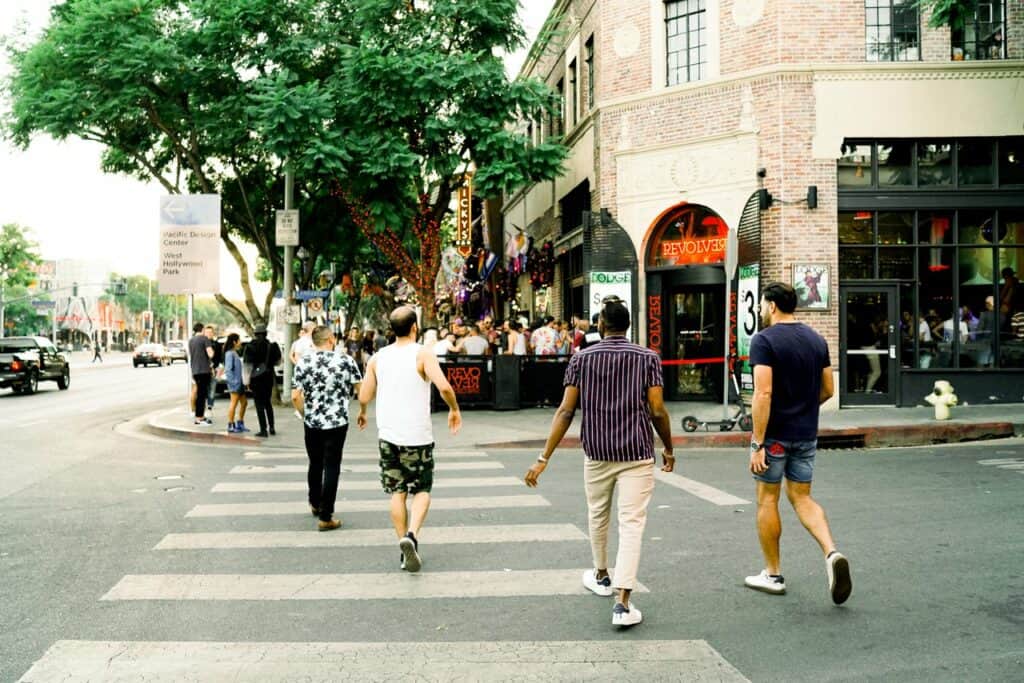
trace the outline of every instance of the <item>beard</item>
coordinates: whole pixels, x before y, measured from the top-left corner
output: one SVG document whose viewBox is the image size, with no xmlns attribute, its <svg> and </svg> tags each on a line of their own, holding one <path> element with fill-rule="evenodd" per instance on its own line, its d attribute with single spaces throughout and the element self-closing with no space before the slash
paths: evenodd
<svg viewBox="0 0 1024 683">
<path fill-rule="evenodd" d="M 772 325 L 770 313 L 766 312 L 761 312 L 760 316 L 761 330 L 769 327 Z"/>
</svg>

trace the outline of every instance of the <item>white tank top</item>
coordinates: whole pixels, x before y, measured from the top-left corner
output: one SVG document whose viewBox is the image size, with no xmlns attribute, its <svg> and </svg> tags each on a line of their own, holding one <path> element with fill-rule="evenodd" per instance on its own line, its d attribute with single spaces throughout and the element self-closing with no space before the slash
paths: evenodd
<svg viewBox="0 0 1024 683">
<path fill-rule="evenodd" d="M 525 334 L 521 332 L 516 333 L 516 338 L 513 345 L 513 355 L 526 355 L 526 343 Z"/>
<path fill-rule="evenodd" d="M 376 420 L 380 439 L 400 446 L 421 446 L 433 443 L 432 427 L 430 409 L 431 383 L 421 377 L 417 369 L 417 357 L 423 347 L 416 343 L 399 346 L 393 344 L 383 348 L 375 355 L 377 388 L 376 395 Z"/>
</svg>

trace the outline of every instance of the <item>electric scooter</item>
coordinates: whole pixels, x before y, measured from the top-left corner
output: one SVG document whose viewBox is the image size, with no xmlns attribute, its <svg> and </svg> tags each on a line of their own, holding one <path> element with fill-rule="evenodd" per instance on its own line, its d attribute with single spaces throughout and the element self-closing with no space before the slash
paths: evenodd
<svg viewBox="0 0 1024 683">
<path fill-rule="evenodd" d="M 751 431 L 753 426 L 752 415 L 748 412 L 740 394 L 739 385 L 734 371 L 730 375 L 735 393 L 737 406 L 736 412 L 729 418 L 717 420 L 700 420 L 694 416 L 686 416 L 682 418 L 682 429 L 687 432 L 694 432 L 701 428 L 710 431 L 712 427 L 716 427 L 721 431 L 730 431 L 738 425 L 741 431 Z"/>
</svg>

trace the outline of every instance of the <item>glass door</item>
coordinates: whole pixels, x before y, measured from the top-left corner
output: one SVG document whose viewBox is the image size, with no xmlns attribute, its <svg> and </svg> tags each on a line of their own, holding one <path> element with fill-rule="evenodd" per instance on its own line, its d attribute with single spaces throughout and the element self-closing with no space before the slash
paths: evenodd
<svg viewBox="0 0 1024 683">
<path fill-rule="evenodd" d="M 668 320 L 670 327 L 666 345 L 665 379 L 668 398 L 674 400 L 695 400 L 722 401 L 725 319 L 723 286 L 697 286 L 678 286 L 672 289 L 668 297 Z"/>
<path fill-rule="evenodd" d="M 898 300 L 896 285 L 865 286 L 843 287 L 841 293 L 841 354 L 840 403 L 845 406 L 868 405 L 896 405 L 898 393 L 899 341 L 897 312 Z"/>
</svg>

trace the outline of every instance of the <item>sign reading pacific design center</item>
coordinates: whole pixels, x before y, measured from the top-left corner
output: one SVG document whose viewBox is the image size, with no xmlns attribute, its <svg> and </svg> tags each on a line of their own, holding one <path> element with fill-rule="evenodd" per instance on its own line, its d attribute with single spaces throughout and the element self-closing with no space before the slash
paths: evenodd
<svg viewBox="0 0 1024 683">
<path fill-rule="evenodd" d="M 221 220 L 221 203 L 219 195 L 170 195 L 160 199 L 160 219 L 159 266 L 157 276 L 159 289 L 162 294 L 201 294 L 218 292 L 220 288 L 220 275 L 219 268 Z"/>
</svg>

